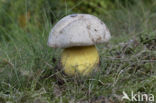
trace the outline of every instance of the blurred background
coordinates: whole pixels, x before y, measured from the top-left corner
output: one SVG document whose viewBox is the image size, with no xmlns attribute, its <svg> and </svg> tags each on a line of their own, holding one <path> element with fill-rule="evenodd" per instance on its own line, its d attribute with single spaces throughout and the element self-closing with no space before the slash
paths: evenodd
<svg viewBox="0 0 156 103">
<path fill-rule="evenodd" d="M 32 28 L 41 30 L 43 30 L 48 21 L 49 24 L 53 24 L 60 19 L 65 16 L 72 13 L 87 13 L 95 15 L 109 23 L 108 25 L 113 25 L 115 24 L 110 24 L 114 21 L 120 21 L 121 25 L 128 23 L 124 26 L 129 25 L 135 25 L 129 29 L 136 28 L 134 29 L 140 28 L 139 22 L 147 23 L 146 18 L 153 18 L 155 14 L 154 13 L 156 8 L 154 0 L 93 0 L 43 0 L 0 0 L 0 38 L 3 39 L 9 40 L 9 37 L 14 35 L 13 33 L 9 33 L 16 28 L 24 29 L 28 29 L 27 30 L 32 27 Z M 132 12 L 136 13 L 135 17 L 131 18 L 132 14 L 130 13 Z M 152 17 L 151 17 L 147 14 L 151 13 L 152 11 L 153 13 Z M 116 16 L 120 16 L 120 18 L 113 18 L 114 14 Z M 129 11 L 126 11 L 127 6 L 129 9 Z M 130 20 L 125 22 L 125 19 L 129 19 Z M 121 13 L 121 8 L 124 12 Z M 113 19 L 109 22 L 108 19 Z M 154 23 L 152 22 L 150 23 L 154 24 L 155 24 L 155 20 Z M 143 18 L 138 18 L 141 16 Z M 125 29 L 124 27 L 120 29 Z M 120 23 L 119 26 L 120 28 Z"/>
</svg>

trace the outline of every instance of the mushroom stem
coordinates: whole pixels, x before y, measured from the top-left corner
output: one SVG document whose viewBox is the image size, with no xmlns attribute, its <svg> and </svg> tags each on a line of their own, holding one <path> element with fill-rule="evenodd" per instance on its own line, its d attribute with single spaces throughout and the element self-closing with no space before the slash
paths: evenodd
<svg viewBox="0 0 156 103">
<path fill-rule="evenodd" d="M 79 47 L 72 47 L 64 49 L 64 50 L 62 54 L 61 61 L 64 71 L 67 75 L 74 75 L 78 74 L 83 75 L 89 75 L 96 67 L 99 62 L 99 57 L 98 52 L 95 46 L 81 46 Z"/>
</svg>

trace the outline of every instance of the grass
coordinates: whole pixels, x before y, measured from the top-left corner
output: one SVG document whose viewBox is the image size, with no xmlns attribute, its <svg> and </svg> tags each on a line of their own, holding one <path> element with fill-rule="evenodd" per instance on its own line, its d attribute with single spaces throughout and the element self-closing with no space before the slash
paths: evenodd
<svg viewBox="0 0 156 103">
<path fill-rule="evenodd" d="M 7 41 L 2 37 L 0 44 L 0 103 L 102 103 L 102 101 L 108 103 L 133 103 L 129 101 L 121 101 L 122 93 L 124 91 L 130 95 L 131 91 L 145 93 L 154 95 L 156 99 L 156 54 L 156 29 L 155 31 L 156 23 L 156 12 L 156 2 L 153 1 L 153 4 L 149 6 L 139 2 L 135 5 L 127 7 L 120 6 L 115 10 L 109 11 L 104 15 L 99 15 L 100 18 L 107 24 L 110 29 L 112 36 L 112 38 L 109 43 L 105 44 L 97 45 L 101 60 L 99 68 L 100 68 L 100 72 L 90 77 L 84 79 L 84 78 L 65 77 L 60 76 L 60 73 L 55 71 L 55 70 L 59 64 L 59 61 L 61 53 L 61 49 L 52 49 L 47 46 L 47 40 L 50 30 L 52 26 L 48 20 L 47 16 L 45 14 L 45 23 L 39 26 L 35 26 L 28 22 L 27 27 L 23 28 L 18 25 L 17 22 L 12 22 L 11 29 L 4 29 L 3 31 L 7 36 L 11 40 Z"/>
</svg>

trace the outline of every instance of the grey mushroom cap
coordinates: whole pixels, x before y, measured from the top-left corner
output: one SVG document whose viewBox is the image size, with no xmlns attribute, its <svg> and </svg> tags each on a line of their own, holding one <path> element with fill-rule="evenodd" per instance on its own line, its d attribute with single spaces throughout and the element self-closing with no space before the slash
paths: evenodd
<svg viewBox="0 0 156 103">
<path fill-rule="evenodd" d="M 73 15 L 69 15 L 61 19 L 52 29 L 49 35 L 48 42 L 48 46 L 55 48 L 66 48 L 76 46 L 84 46 L 95 45 L 95 44 L 107 42 L 111 37 L 110 33 L 106 26 L 101 20 L 96 17 L 92 15 L 86 14 L 71 14 Z"/>
</svg>

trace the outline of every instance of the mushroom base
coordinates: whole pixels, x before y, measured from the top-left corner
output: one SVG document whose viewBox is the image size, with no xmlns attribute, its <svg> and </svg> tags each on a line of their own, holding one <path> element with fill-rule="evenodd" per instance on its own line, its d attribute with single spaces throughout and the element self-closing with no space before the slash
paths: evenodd
<svg viewBox="0 0 156 103">
<path fill-rule="evenodd" d="M 79 74 L 84 76 L 89 75 L 95 68 L 96 70 L 96 67 L 99 62 L 99 57 L 98 52 L 95 46 L 85 46 L 81 47 L 73 47 L 64 49 L 64 50 L 62 54 L 61 62 L 65 73 L 66 74 L 70 76 L 76 75 L 78 74 L 79 76 Z"/>
</svg>

